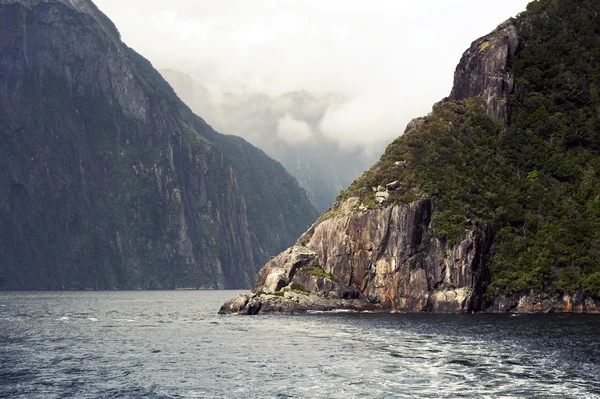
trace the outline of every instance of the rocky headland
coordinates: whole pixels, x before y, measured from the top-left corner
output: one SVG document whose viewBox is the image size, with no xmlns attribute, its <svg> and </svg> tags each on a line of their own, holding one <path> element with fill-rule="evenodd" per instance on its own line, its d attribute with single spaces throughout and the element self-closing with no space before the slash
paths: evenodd
<svg viewBox="0 0 600 399">
<path fill-rule="evenodd" d="M 549 53 L 566 37 L 567 22 L 585 15 L 597 20 L 598 13 L 583 13 L 599 7 L 588 0 L 571 11 L 564 0 L 533 1 L 526 12 L 500 25 L 495 31 L 473 42 L 458 64 L 451 95 L 433 107 L 431 115 L 411 121 L 404 135 L 389 146 L 381 161 L 354 182 L 303 236 L 290 248 L 264 265 L 252 292 L 231 299 L 221 308 L 220 313 L 256 314 L 338 310 L 382 312 L 425 312 L 448 313 L 481 312 L 577 312 L 600 313 L 600 276 L 595 249 L 599 245 L 594 222 L 600 214 L 595 207 L 596 188 L 566 205 L 567 196 L 577 196 L 585 183 L 578 171 L 568 176 L 560 171 L 568 164 L 550 166 L 548 159 L 557 159 L 552 153 L 568 158 L 567 151 L 585 151 L 590 160 L 571 167 L 595 180 L 594 168 L 600 155 L 584 140 L 558 145 L 543 129 L 552 118 L 563 117 L 562 135 L 576 128 L 564 114 L 572 110 L 578 99 L 556 98 L 562 92 L 557 83 L 569 77 L 574 91 L 578 79 L 584 81 L 590 76 L 569 71 L 555 77 L 551 71 L 568 68 Z M 548 29 L 558 37 L 548 48 L 539 46 Z M 533 79 L 541 74 L 557 80 L 552 89 Z M 572 101 L 566 110 L 563 101 Z"/>
</svg>

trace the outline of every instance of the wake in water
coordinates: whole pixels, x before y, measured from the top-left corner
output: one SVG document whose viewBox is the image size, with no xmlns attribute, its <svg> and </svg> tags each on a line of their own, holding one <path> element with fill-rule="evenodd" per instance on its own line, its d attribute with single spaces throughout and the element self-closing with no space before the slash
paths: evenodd
<svg viewBox="0 0 600 399">
<path fill-rule="evenodd" d="M 215 315 L 222 302 L 236 293 L 229 292 L 186 291 L 174 292 L 57 293 L 7 293 L 0 298 L 0 397 L 21 399 L 42 398 L 357 398 L 600 398 L 600 317 L 589 315 L 399 315 L 333 313 L 298 316 L 268 316 L 248 317 Z"/>
</svg>

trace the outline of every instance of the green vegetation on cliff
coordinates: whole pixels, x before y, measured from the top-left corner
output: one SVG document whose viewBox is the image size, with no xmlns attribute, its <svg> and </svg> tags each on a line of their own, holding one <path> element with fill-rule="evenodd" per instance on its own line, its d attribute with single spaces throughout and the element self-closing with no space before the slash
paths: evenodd
<svg viewBox="0 0 600 399">
<path fill-rule="evenodd" d="M 493 286 L 510 292 L 531 288 L 546 292 L 550 290 L 573 292 L 582 288 L 587 294 L 600 295 L 600 148 L 600 3 L 593 0 L 546 0 L 532 3 L 517 21 L 523 48 L 513 62 L 513 70 L 519 90 L 512 96 L 509 128 L 503 147 L 513 168 L 522 173 L 528 173 L 524 184 L 521 178 L 515 188 L 516 200 L 523 205 L 524 210 L 514 224 L 501 226 L 499 233 L 499 245 L 493 271 L 496 278 Z"/>
<path fill-rule="evenodd" d="M 479 98 L 437 104 L 430 115 L 412 123 L 406 134 L 393 142 L 377 164 L 357 180 L 339 199 L 358 195 L 366 206 L 376 207 L 374 188 L 399 180 L 401 186 L 391 193 L 389 203 L 406 203 L 422 198 L 434 198 L 436 207 L 432 234 L 453 243 L 461 239 L 466 231 L 492 225 L 496 233 L 494 256 L 490 264 L 492 281 L 487 294 L 512 294 L 531 291 L 553 295 L 580 291 L 600 298 L 600 39 L 600 2 L 592 0 L 544 0 L 534 2 L 514 21 L 519 33 L 520 47 L 510 62 L 517 86 L 510 98 L 508 124 L 487 115 L 485 99 Z"/>
</svg>

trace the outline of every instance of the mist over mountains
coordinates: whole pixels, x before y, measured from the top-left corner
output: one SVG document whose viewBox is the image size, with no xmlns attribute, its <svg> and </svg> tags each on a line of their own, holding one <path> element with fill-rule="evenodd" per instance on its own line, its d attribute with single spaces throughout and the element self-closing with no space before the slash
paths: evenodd
<svg viewBox="0 0 600 399">
<path fill-rule="evenodd" d="M 381 0 L 374 3 L 333 0 L 278 1 L 258 0 L 252 1 L 204 2 L 178 0 L 167 3 L 142 0 L 97 0 L 98 6 L 118 24 L 126 42 L 148 58 L 159 70 L 170 69 L 185 72 L 200 85 L 191 90 L 189 82 L 184 84 L 197 98 L 191 99 L 175 82 L 170 81 L 191 108 L 217 130 L 241 136 L 258 146 L 286 167 L 309 193 L 312 203 L 322 210 L 330 206 L 336 195 L 364 170 L 377 160 L 389 142 L 400 135 L 412 117 L 430 112 L 431 104 L 449 93 L 454 68 L 466 42 L 524 8 L 527 0 L 500 2 L 462 1 L 458 4 L 429 0 L 416 3 Z M 456 20 L 467 20 L 470 24 L 456 24 Z"/>
<path fill-rule="evenodd" d="M 278 96 L 244 90 L 224 92 L 222 88 L 210 88 L 195 79 L 192 75 L 171 69 L 162 69 L 161 73 L 180 97 L 196 114 L 200 115 L 218 131 L 241 136 L 263 150 L 270 156 L 281 163 L 300 183 L 307 191 L 310 200 L 319 211 L 323 211 L 331 205 L 340 191 L 344 189 L 370 165 L 376 161 L 385 145 L 384 141 L 375 140 L 367 146 L 359 144 L 349 136 L 344 139 L 344 134 L 336 135 L 335 113 L 348 105 L 348 97 L 337 93 L 317 94 L 302 90 L 288 92 Z M 327 123 L 330 130 L 322 128 Z"/>
</svg>

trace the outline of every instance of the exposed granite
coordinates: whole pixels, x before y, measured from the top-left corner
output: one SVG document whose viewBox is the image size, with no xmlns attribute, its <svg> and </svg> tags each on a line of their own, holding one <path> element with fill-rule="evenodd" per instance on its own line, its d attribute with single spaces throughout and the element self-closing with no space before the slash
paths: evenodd
<svg viewBox="0 0 600 399">
<path fill-rule="evenodd" d="M 489 313 L 585 313 L 600 313 L 600 300 L 596 300 L 592 298 L 583 296 L 580 292 L 574 295 L 565 294 L 563 297 L 552 298 L 547 296 L 543 296 L 532 294 L 516 296 L 511 298 L 501 295 L 495 297 L 491 304 L 484 310 Z"/>
<path fill-rule="evenodd" d="M 260 271 L 258 281 L 252 292 L 269 294 L 293 289 L 293 285 L 297 284 L 310 292 L 313 297 L 308 303 L 326 307 L 332 306 L 330 301 L 345 301 L 362 310 L 364 305 L 356 306 L 357 300 L 383 311 L 410 312 L 466 312 L 482 310 L 483 296 L 490 275 L 483 266 L 483 260 L 489 251 L 494 232 L 490 229 L 485 232 L 465 232 L 465 240 L 455 245 L 450 245 L 427 234 L 431 227 L 432 201 L 425 200 L 406 205 L 396 205 L 373 210 L 360 210 L 358 198 L 350 198 L 304 234 L 295 246 L 273 259 Z M 247 306 L 236 308 L 237 301 L 227 304 L 222 311 L 247 313 Z M 264 304 L 273 302 L 270 297 L 252 297 L 254 303 Z M 269 310 L 260 305 L 260 313 Z M 278 297 L 277 303 L 283 300 Z"/>
<path fill-rule="evenodd" d="M 497 27 L 493 32 L 473 42 L 470 48 L 464 53 L 460 62 L 456 69 L 453 88 L 448 100 L 455 101 L 484 95 L 487 99 L 488 115 L 507 120 L 508 114 L 508 98 L 515 88 L 514 78 L 510 69 L 511 58 L 516 54 L 519 44 L 518 30 L 512 19 Z"/>
</svg>

